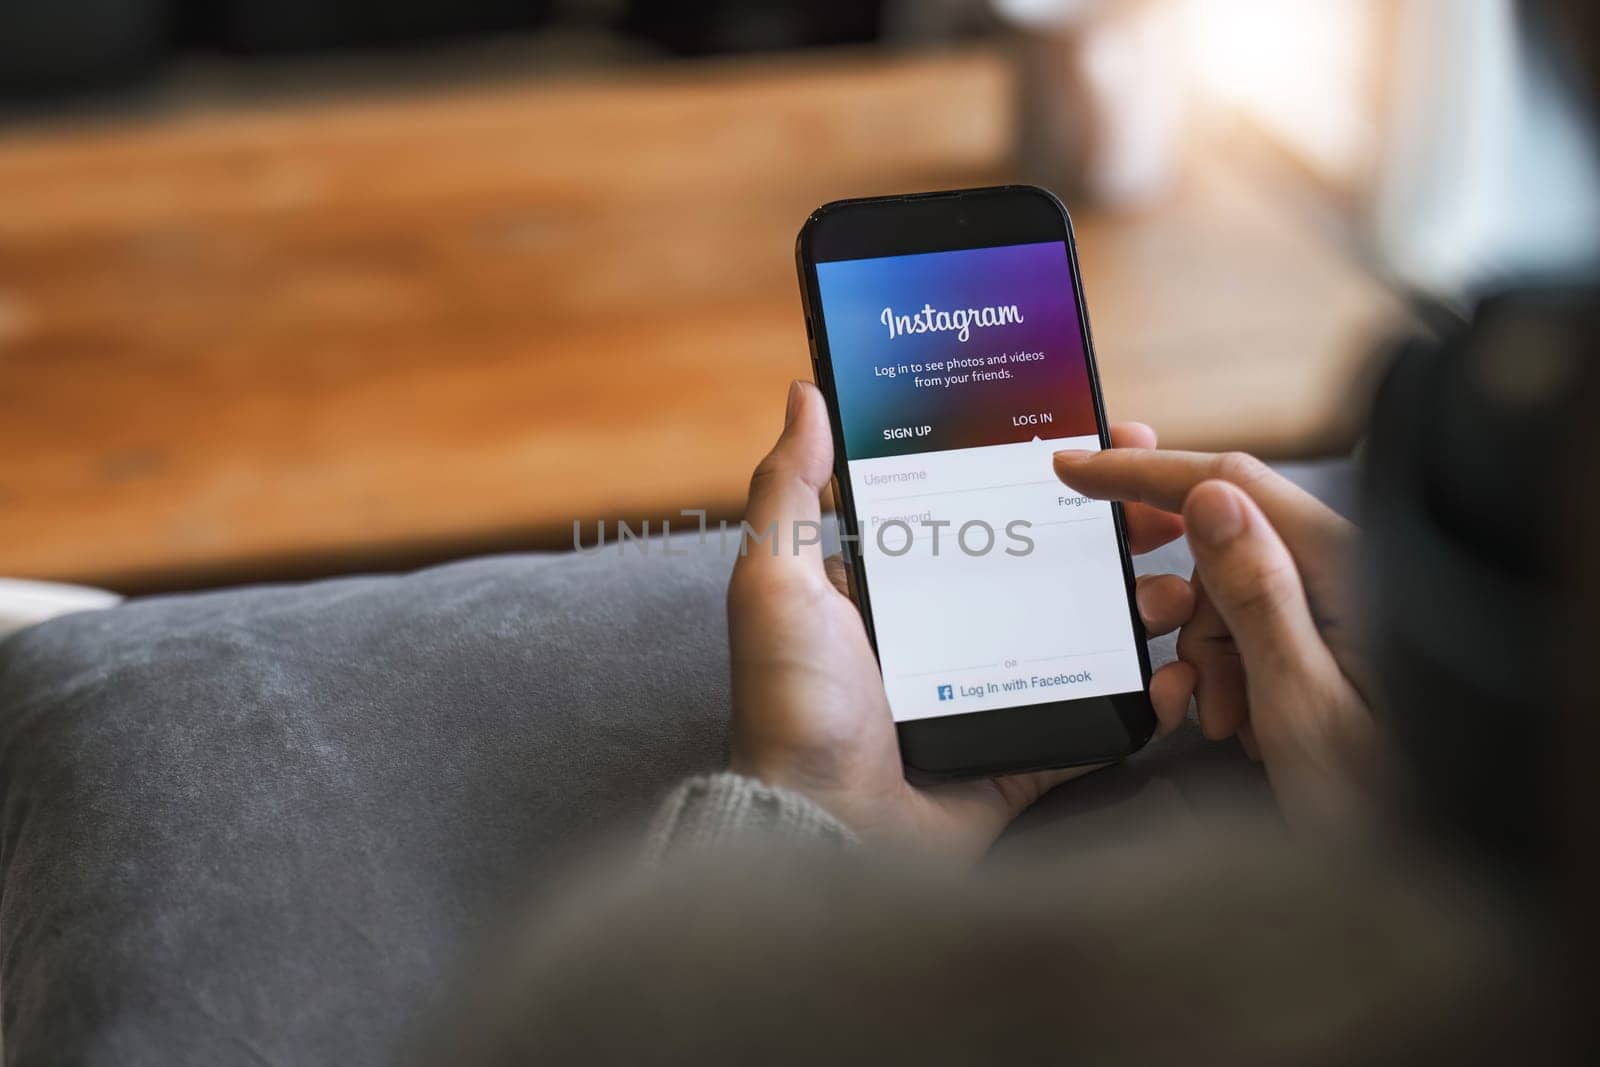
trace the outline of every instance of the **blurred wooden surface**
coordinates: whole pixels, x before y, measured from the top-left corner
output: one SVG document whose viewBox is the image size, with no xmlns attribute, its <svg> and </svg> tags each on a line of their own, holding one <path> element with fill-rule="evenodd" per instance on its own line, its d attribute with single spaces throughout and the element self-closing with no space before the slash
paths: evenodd
<svg viewBox="0 0 1600 1067">
<path fill-rule="evenodd" d="M 736 516 L 749 469 L 778 429 L 786 379 L 809 373 L 791 256 L 795 231 L 813 205 L 842 196 L 1006 180 L 1011 82 L 1001 57 L 982 52 L 891 61 L 854 57 L 666 68 L 607 81 L 488 87 L 443 96 L 192 112 L 134 123 L 0 136 L 0 574 L 81 580 L 134 590 L 405 564 L 485 549 L 568 543 L 573 519 L 663 516 L 691 506 Z M 1300 454 L 1348 445 L 1359 410 L 1349 402 L 1375 336 L 1397 306 L 1273 179 L 1203 150 L 1170 203 L 1131 218 L 1076 213 L 1089 301 L 1112 414 L 1152 421 L 1171 445 Z"/>
</svg>

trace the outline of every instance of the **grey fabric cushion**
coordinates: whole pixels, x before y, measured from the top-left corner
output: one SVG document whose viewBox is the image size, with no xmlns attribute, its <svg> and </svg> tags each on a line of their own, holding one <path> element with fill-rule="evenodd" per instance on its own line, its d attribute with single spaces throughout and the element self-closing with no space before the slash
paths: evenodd
<svg viewBox="0 0 1600 1067">
<path fill-rule="evenodd" d="M 723 765 L 726 741 L 727 677 L 723 596 L 731 555 L 712 538 L 628 552 L 482 559 L 401 577 L 363 578 L 152 599 L 54 620 L 0 643 L 0 1013 L 7 1062 L 42 1064 L 384 1063 L 393 1060 L 464 950 L 569 853 L 608 828 L 637 822 L 677 779 Z M 1193 817 L 1242 780 L 1237 752 L 1184 733 L 1056 794 L 1018 827 L 1014 841 L 1066 841 L 1113 807 Z M 1327 493 L 1345 494 L 1343 468 L 1300 470 Z M 1187 568 L 1180 545 L 1142 564 L 1141 570 Z"/>
</svg>

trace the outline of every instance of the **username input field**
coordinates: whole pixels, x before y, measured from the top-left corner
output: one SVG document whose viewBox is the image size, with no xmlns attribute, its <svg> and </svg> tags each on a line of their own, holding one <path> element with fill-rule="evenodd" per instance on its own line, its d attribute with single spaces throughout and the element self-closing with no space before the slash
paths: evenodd
<svg viewBox="0 0 1600 1067">
<path fill-rule="evenodd" d="M 1033 441 L 852 462 L 850 468 L 857 518 L 865 538 L 888 524 L 903 525 L 910 530 L 897 530 L 897 543 L 925 541 L 933 529 L 947 524 L 957 527 L 979 521 L 999 531 L 1018 521 L 1029 527 L 1051 527 L 1110 518 L 1109 505 L 1080 495 L 1052 477 L 1051 456 L 1056 449 L 1099 446 L 1095 437 L 1081 438 Z"/>
</svg>

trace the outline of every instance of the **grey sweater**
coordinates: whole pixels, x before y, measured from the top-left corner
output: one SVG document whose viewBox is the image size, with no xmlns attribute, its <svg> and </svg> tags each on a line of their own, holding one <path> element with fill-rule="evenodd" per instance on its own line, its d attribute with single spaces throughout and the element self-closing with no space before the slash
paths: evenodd
<svg viewBox="0 0 1600 1067">
<path fill-rule="evenodd" d="M 844 847 L 860 844 L 854 832 L 808 798 L 731 772 L 691 778 L 674 789 L 658 810 L 646 839 L 645 858 L 657 864 L 684 852 L 706 852 L 759 841 L 772 842 L 786 840 L 819 842 Z"/>
</svg>

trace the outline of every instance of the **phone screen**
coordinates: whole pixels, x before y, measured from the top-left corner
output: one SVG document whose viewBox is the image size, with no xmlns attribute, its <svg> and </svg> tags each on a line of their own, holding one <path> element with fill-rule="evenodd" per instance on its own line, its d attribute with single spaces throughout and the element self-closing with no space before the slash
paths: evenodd
<svg viewBox="0 0 1600 1067">
<path fill-rule="evenodd" d="M 897 722 L 1135 692 L 1144 687 L 1111 505 L 1081 497 L 1054 478 L 1050 455 L 1061 448 L 1101 448 L 1089 361 L 1069 250 L 1064 240 L 815 263 L 818 291 L 859 541 L 859 562 L 888 698 Z"/>
</svg>

